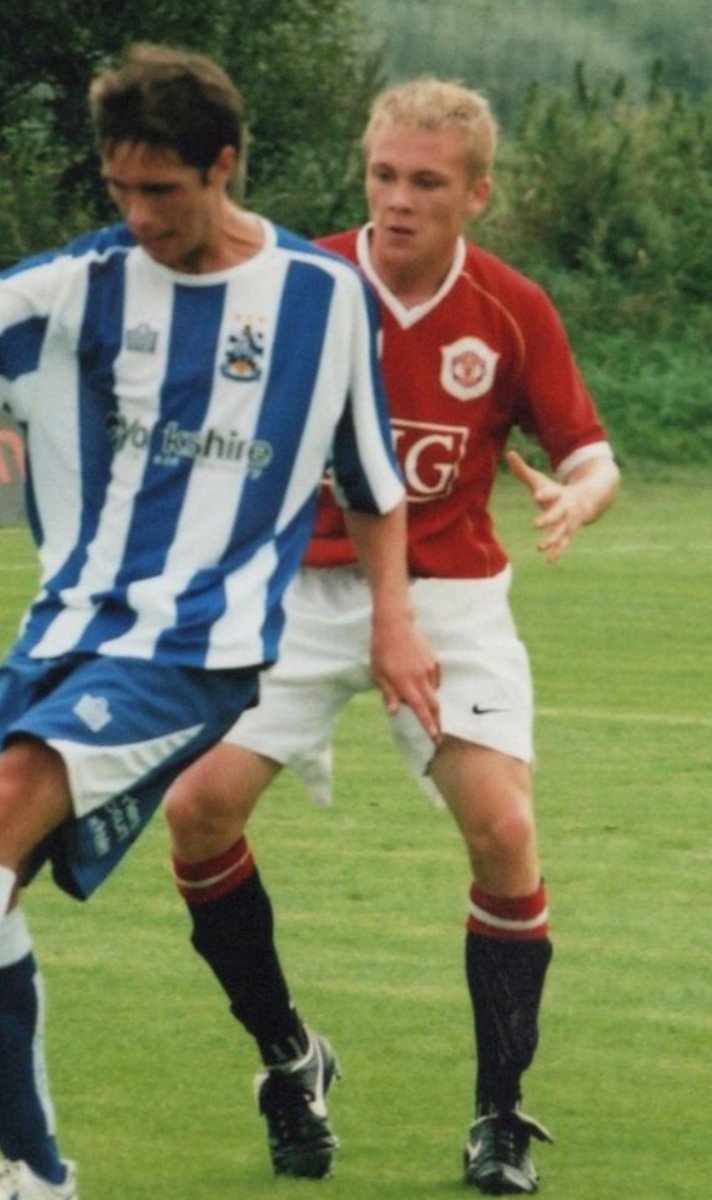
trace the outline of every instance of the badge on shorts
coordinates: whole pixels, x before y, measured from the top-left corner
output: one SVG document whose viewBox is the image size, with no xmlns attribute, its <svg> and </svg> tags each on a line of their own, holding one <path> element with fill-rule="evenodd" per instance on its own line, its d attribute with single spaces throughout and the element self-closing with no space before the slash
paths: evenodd
<svg viewBox="0 0 712 1200">
<path fill-rule="evenodd" d="M 112 721 L 112 716 L 107 697 L 84 693 L 74 706 L 73 711 L 92 732 L 97 733 Z"/>
<path fill-rule="evenodd" d="M 447 346 L 441 348 L 442 359 L 440 380 L 443 388 L 448 394 L 461 401 L 469 401 L 479 398 L 491 390 L 494 380 L 499 355 L 480 339 L 473 336 L 466 336 Z"/>
</svg>

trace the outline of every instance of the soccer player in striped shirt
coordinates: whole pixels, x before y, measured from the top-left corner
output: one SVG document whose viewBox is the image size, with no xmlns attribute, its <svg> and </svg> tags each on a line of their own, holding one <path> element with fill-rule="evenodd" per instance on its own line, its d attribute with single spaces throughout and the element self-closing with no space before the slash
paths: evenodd
<svg viewBox="0 0 712 1200">
<path fill-rule="evenodd" d="M 28 512 L 41 563 L 41 586 L 0 674 L 0 1144 L 0 1200 L 78 1200 L 75 1166 L 60 1156 L 42 1059 L 41 984 L 19 893 L 46 861 L 60 887 L 80 899 L 89 897 L 136 839 L 176 773 L 215 742 L 256 698 L 259 671 L 276 659 L 284 620 L 282 596 L 309 539 L 320 478 L 330 462 L 374 591 L 374 668 L 389 706 L 407 701 L 437 738 L 437 666 L 413 624 L 405 564 L 405 497 L 391 443 L 376 354 L 377 309 L 354 268 L 236 205 L 227 190 L 242 154 L 242 98 L 212 60 L 162 47 L 137 46 L 119 67 L 97 76 L 89 95 L 104 177 L 124 219 L 118 226 L 89 235 L 61 252 L 24 262 L 0 280 L 0 399 L 24 430 L 28 461 Z"/>
<path fill-rule="evenodd" d="M 383 363 L 394 435 L 408 490 L 411 595 L 421 628 L 436 651 L 441 669 L 442 742 L 434 748 L 405 709 L 392 716 L 395 737 L 424 789 L 445 799 L 467 846 L 472 869 L 465 949 L 467 983 L 473 1011 L 477 1061 L 473 1118 L 465 1149 L 465 1182 L 486 1194 L 535 1193 L 538 1177 L 529 1157 L 529 1140 L 548 1136 L 541 1125 L 522 1111 L 522 1079 L 537 1046 L 539 1007 L 551 953 L 547 897 L 538 856 L 531 787 L 532 703 L 529 665 L 507 603 L 512 569 L 493 529 L 489 503 L 499 461 L 516 425 L 538 438 L 557 478 L 535 470 L 512 451 L 507 461 L 538 507 L 539 550 L 557 560 L 582 526 L 596 519 L 613 501 L 619 476 L 606 435 L 575 364 L 562 324 L 550 300 L 536 284 L 464 238 L 467 225 L 484 209 L 489 197 L 497 127 L 482 96 L 457 85 L 427 78 L 397 86 L 377 99 L 364 137 L 369 224 L 325 240 L 327 245 L 359 265 L 379 296 L 383 325 Z M 268 1072 L 259 1092 L 276 1168 L 296 1174 L 328 1171 L 333 1152 L 322 1095 L 333 1074 L 333 1057 L 291 1008 L 271 935 L 268 903 L 244 838 L 244 825 L 262 790 L 283 765 L 291 765 L 323 799 L 329 794 L 328 744 L 334 721 L 352 695 L 371 686 L 366 665 L 371 605 L 332 493 L 324 490 L 315 535 L 290 596 L 283 656 L 264 681 L 260 705 L 243 716 L 224 742 L 176 783 L 166 808 L 176 844 L 178 885 L 192 912 L 195 946 L 207 958 L 230 997 L 233 1012 L 255 1036 Z"/>
</svg>

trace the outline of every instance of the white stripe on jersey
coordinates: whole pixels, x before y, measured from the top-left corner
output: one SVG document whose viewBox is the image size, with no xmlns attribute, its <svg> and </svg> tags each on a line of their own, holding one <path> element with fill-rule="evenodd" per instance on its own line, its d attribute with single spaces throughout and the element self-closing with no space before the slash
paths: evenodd
<svg viewBox="0 0 712 1200">
<path fill-rule="evenodd" d="M 403 492 L 392 458 L 384 402 L 374 368 L 373 330 L 363 287 L 352 267 L 265 223 L 264 251 L 232 270 L 212 275 L 182 276 L 156 264 L 117 227 L 117 236 L 97 235 L 96 244 L 22 269 L 0 283 L 0 357 L 13 412 L 27 427 L 36 517 L 34 525 L 43 565 L 43 590 L 26 626 L 23 648 L 36 657 L 93 651 L 220 667 L 256 664 L 274 656 L 281 623 L 281 596 L 308 539 L 314 494 L 331 449 L 350 504 L 371 511 L 390 511 Z M 348 408 L 349 418 L 335 437 L 338 422 Z"/>
<path fill-rule="evenodd" d="M 27 425 L 27 454 L 42 482 L 34 490 L 34 499 L 42 528 L 47 530 L 47 537 L 42 549 L 42 578 L 51 577 L 66 557 L 66 547 L 74 545 L 78 539 L 82 482 L 80 473 L 73 465 L 78 455 L 76 407 L 78 365 L 74 356 L 67 354 L 58 320 L 50 325 L 43 347 L 38 371 L 23 378 L 23 387 L 11 389 L 12 409 L 18 421 Z M 25 296 L 11 282 L 0 288 L 0 330 L 12 323 L 31 316 Z M 55 260 L 36 269 L 37 307 L 41 311 L 50 303 L 52 295 L 62 284 L 61 268 Z M 66 297 L 63 325 L 81 322 L 87 290 L 78 279 L 77 286 Z M 52 462 L 63 469 L 49 469 Z M 0 383 L 7 387 L 0 372 Z"/>
<path fill-rule="evenodd" d="M 262 626 L 267 605 L 266 584 L 277 565 L 277 556 L 274 545 L 271 541 L 259 549 L 245 567 L 228 575 L 226 579 L 226 604 L 223 616 L 215 621 L 212 627 L 210 648 L 205 665 L 216 670 L 230 665 L 231 647 L 235 637 L 235 624 L 239 621 L 239 635 L 246 648 L 247 657 L 253 662 L 260 661 L 263 641 Z M 248 609 L 241 602 L 246 586 L 252 590 L 257 601 Z"/>
</svg>

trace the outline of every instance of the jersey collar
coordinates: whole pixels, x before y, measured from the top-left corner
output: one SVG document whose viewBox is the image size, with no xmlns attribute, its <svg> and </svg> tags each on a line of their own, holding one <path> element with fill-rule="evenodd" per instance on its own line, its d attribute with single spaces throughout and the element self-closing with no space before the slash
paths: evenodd
<svg viewBox="0 0 712 1200">
<path fill-rule="evenodd" d="M 383 303 L 403 328 L 407 328 L 415 324 L 438 306 L 443 299 L 452 289 L 464 266 L 466 253 L 466 245 L 463 236 L 458 238 L 451 266 L 438 291 L 424 303 L 413 307 L 406 307 L 385 285 L 375 271 L 370 254 L 369 236 L 372 229 L 372 223 L 368 223 L 359 230 L 357 237 L 357 258 L 359 266 Z"/>
</svg>

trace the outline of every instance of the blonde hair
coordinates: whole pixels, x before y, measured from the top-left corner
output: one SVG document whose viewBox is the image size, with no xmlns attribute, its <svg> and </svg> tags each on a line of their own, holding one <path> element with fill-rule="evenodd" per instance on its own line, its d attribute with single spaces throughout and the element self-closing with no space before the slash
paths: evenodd
<svg viewBox="0 0 712 1200">
<path fill-rule="evenodd" d="M 492 168 L 497 145 L 498 127 L 487 99 L 477 91 L 468 89 L 456 81 L 445 81 L 429 76 L 422 76 L 406 82 L 390 86 L 378 94 L 372 104 L 369 119 L 362 138 L 362 148 L 367 155 L 373 135 L 387 124 L 397 124 L 421 131 L 438 131 L 452 127 L 460 129 L 465 139 L 469 171 L 473 179 L 488 175 Z"/>
</svg>

